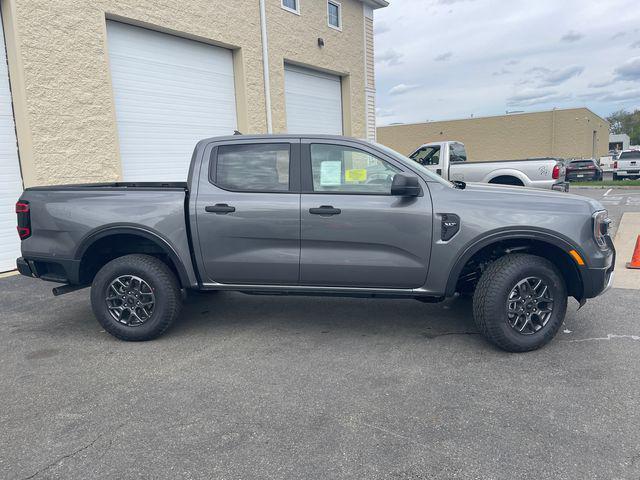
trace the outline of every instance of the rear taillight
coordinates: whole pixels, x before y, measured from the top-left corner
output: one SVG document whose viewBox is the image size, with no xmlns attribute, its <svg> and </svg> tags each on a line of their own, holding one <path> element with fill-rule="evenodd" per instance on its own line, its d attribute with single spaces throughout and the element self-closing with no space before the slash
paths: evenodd
<svg viewBox="0 0 640 480">
<path fill-rule="evenodd" d="M 28 238 L 31 234 L 30 207 L 29 202 L 25 201 L 17 201 L 15 208 L 17 216 L 17 228 L 18 234 L 21 240 Z"/>
<path fill-rule="evenodd" d="M 556 165 L 553 167 L 552 176 L 553 179 L 558 179 L 560 175 L 560 167 L 557 165 Z"/>
<path fill-rule="evenodd" d="M 614 169 L 617 169 L 618 167 L 618 162 L 616 161 L 614 161 L 613 166 Z"/>
</svg>

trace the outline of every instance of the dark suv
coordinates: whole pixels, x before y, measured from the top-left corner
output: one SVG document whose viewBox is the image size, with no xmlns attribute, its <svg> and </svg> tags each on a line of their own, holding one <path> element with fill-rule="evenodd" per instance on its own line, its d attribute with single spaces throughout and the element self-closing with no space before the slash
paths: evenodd
<svg viewBox="0 0 640 480">
<path fill-rule="evenodd" d="M 566 181 L 602 181 L 602 168 L 592 159 L 588 159 L 586 160 L 573 160 L 568 163 L 566 169 Z"/>
</svg>

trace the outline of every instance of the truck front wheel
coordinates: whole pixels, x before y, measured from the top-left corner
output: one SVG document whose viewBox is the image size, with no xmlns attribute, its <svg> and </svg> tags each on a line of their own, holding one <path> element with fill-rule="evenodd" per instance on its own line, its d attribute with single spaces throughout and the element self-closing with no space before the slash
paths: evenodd
<svg viewBox="0 0 640 480">
<path fill-rule="evenodd" d="M 181 299 L 180 290 L 176 277 L 166 264 L 154 257 L 140 254 L 133 254 L 114 259 L 102 267 L 95 277 L 91 289 L 91 301 L 94 314 L 103 328 L 113 336 L 126 341 L 142 341 L 154 339 L 164 333 L 177 318 L 181 308 Z"/>
<path fill-rule="evenodd" d="M 554 265 L 546 259 L 537 256 L 525 254 L 511 254 L 500 258 L 494 262 L 485 270 L 478 283 L 473 300 L 474 319 L 482 335 L 499 348 L 512 352 L 524 352 L 542 347 L 556 335 L 564 320 L 567 304 L 567 294 L 564 280 Z"/>
</svg>

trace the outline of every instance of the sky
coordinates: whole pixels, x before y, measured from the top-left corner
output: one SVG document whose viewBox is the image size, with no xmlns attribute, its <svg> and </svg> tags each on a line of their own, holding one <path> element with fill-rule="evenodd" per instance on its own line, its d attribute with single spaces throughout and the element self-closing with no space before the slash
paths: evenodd
<svg viewBox="0 0 640 480">
<path fill-rule="evenodd" d="M 375 31 L 377 106 L 376 111 L 378 125 L 432 121 L 504 114 L 508 111 L 535 111 L 586 106 L 603 117 L 617 110 L 640 108 L 640 9 L 636 0 L 390 0 L 390 7 L 375 11 Z"/>
</svg>

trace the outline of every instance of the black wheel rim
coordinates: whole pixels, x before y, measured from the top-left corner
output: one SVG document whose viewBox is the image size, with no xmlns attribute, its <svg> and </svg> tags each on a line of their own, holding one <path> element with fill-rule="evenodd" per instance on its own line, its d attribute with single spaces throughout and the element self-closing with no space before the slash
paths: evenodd
<svg viewBox="0 0 640 480">
<path fill-rule="evenodd" d="M 507 302 L 507 318 L 510 326 L 517 332 L 524 335 L 530 335 L 534 334 L 540 330 L 547 324 L 551 317 L 553 312 L 554 300 L 548 285 L 544 280 L 537 277 L 528 277 L 518 282 L 513 288 L 510 293 Z"/>
<path fill-rule="evenodd" d="M 118 277 L 110 283 L 107 289 L 105 300 L 110 314 L 114 320 L 124 325 L 131 327 L 136 327 L 144 324 L 153 314 L 155 303 L 155 296 L 153 291 L 149 284 L 141 278 L 133 275 L 124 275 Z"/>
</svg>

